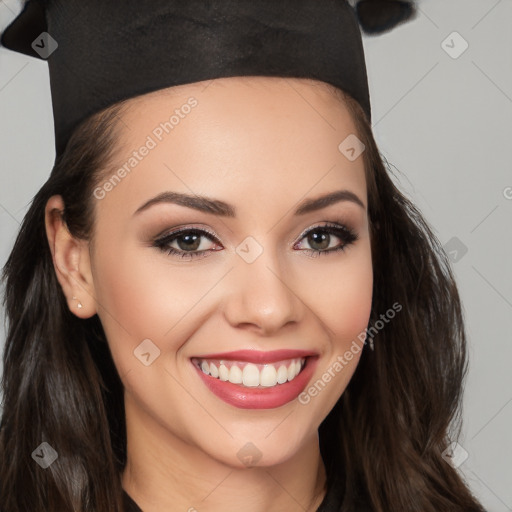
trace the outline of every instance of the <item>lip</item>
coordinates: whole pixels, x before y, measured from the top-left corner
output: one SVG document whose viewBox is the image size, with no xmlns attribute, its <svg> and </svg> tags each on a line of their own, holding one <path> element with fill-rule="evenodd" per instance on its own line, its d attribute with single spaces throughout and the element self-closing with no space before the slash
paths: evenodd
<svg viewBox="0 0 512 512">
<path fill-rule="evenodd" d="M 236 351 L 202 355 L 194 356 L 195 359 L 212 359 L 238 361 L 248 362 L 258 364 L 272 363 L 284 360 L 291 359 L 305 358 L 311 356 L 318 356 L 316 352 L 304 350 L 299 350 L 281 349 L 283 350 L 268 351 L 246 350 L 240 350 Z"/>
<path fill-rule="evenodd" d="M 313 376 L 319 357 L 308 357 L 303 355 L 298 357 L 306 357 L 306 363 L 301 372 L 291 381 L 268 388 L 250 388 L 218 379 L 206 374 L 194 364 L 192 364 L 202 381 L 212 393 L 225 402 L 240 409 L 271 409 L 283 406 L 296 399 L 304 390 Z M 284 355 L 299 354 L 299 351 L 275 351 L 272 356 L 279 360 Z M 246 358 L 246 350 L 228 353 L 238 358 L 242 352 Z M 225 359 L 227 354 L 215 354 L 204 358 L 216 359 L 220 355 Z M 263 352 L 267 357 L 271 354 Z M 266 358 L 263 362 L 271 362 Z"/>
</svg>

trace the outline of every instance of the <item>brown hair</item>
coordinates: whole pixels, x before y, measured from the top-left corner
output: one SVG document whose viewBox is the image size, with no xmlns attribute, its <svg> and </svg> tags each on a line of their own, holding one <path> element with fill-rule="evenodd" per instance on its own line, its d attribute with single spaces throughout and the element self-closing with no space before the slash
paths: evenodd
<svg viewBox="0 0 512 512">
<path fill-rule="evenodd" d="M 375 351 L 364 349 L 358 367 L 345 392 L 319 428 L 320 445 L 329 485 L 342 485 L 345 497 L 341 511 L 354 511 L 358 503 L 366 502 L 373 511 L 470 512 L 484 511 L 454 468 L 441 457 L 450 440 L 449 431 L 460 418 L 461 395 L 466 366 L 466 345 L 460 299 L 443 249 L 419 212 L 394 185 L 375 144 L 371 128 L 360 105 L 348 95 L 341 94 L 356 124 L 357 135 L 367 148 L 363 153 L 367 179 L 374 279 L 371 325 L 396 301 L 404 307 L 400 313 L 374 336 Z M 111 356 L 98 315 L 83 321 L 70 312 L 55 274 L 44 225 L 44 208 L 51 195 L 61 194 L 65 203 L 64 219 L 72 235 L 91 240 L 94 224 L 93 189 L 100 183 L 108 162 L 114 157 L 118 126 L 117 117 L 124 107 L 124 101 L 90 117 L 75 131 L 63 155 L 57 160 L 48 181 L 34 197 L 2 274 L 7 288 L 4 301 L 9 323 L 5 348 L 3 382 L 4 406 L 0 427 L 0 507 L 3 512 L 45 510 L 51 512 L 122 512 L 122 490 L 120 476 L 126 461 L 126 434 L 122 385 Z M 45 440 L 58 452 L 58 459 L 44 471 L 29 456 Z"/>
<path fill-rule="evenodd" d="M 369 325 L 375 325 L 383 313 L 397 303 L 403 306 L 400 312 L 371 338 L 376 350 L 364 350 L 355 373 L 339 401 L 320 427 L 322 446 L 335 474 L 344 474 L 346 500 L 343 512 L 352 510 L 359 492 L 376 512 L 398 511 L 445 512 L 480 512 L 484 510 L 469 490 L 459 474 L 443 457 L 443 453 L 460 434 L 463 383 L 467 372 L 466 339 L 461 302 L 449 262 L 439 241 L 419 211 L 396 187 L 377 148 L 370 125 L 360 105 L 348 95 L 331 87 L 336 94 L 341 95 L 354 121 L 358 136 L 366 148 L 362 155 L 365 162 L 374 274 L 373 300 Z"/>
</svg>

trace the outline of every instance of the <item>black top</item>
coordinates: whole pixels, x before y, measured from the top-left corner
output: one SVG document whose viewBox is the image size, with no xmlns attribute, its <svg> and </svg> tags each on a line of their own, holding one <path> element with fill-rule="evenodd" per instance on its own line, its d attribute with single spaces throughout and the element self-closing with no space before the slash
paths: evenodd
<svg viewBox="0 0 512 512">
<path fill-rule="evenodd" d="M 318 512 L 340 512 L 342 504 L 344 492 L 341 486 L 334 485 L 328 488 L 326 494 L 317 511 Z M 125 512 L 143 512 L 127 493 L 123 490 L 123 496 Z M 362 502 L 360 502 L 353 512 L 372 512 L 372 509 Z"/>
</svg>

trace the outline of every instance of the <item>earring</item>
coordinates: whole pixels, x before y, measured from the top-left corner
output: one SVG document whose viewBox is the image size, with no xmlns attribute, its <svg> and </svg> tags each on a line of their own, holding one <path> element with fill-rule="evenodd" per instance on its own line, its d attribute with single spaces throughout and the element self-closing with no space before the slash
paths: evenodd
<svg viewBox="0 0 512 512">
<path fill-rule="evenodd" d="M 79 309 L 83 307 L 83 306 L 80 301 L 78 301 L 77 308 L 79 308 Z M 74 300 L 79 300 L 74 296 L 71 298 Z"/>
</svg>

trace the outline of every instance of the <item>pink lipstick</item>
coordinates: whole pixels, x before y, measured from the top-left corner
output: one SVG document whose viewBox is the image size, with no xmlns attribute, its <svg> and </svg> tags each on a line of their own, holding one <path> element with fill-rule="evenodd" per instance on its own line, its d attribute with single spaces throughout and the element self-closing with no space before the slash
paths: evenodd
<svg viewBox="0 0 512 512">
<path fill-rule="evenodd" d="M 288 403 L 297 398 L 304 389 L 314 373 L 319 355 L 313 351 L 295 350 L 260 351 L 250 350 L 238 351 L 196 356 L 190 359 L 201 379 L 212 393 L 227 403 L 236 407 L 246 409 L 269 409 L 279 407 Z"/>
</svg>

